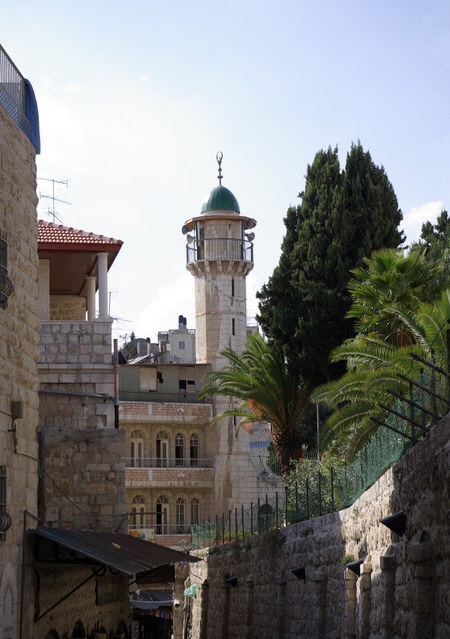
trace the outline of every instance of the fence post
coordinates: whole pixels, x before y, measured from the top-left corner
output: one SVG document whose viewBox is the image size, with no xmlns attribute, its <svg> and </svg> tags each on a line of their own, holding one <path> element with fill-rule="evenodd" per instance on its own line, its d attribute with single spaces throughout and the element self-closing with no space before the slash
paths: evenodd
<svg viewBox="0 0 450 639">
<path fill-rule="evenodd" d="M 289 495 L 288 491 L 288 487 L 286 485 L 285 490 L 285 524 L 287 525 L 289 524 L 288 517 L 288 495 Z"/>
<path fill-rule="evenodd" d="M 276 528 L 278 531 L 279 527 L 279 515 L 278 510 L 279 506 L 278 499 L 278 491 L 276 491 L 275 496 L 276 515 Z"/>
<path fill-rule="evenodd" d="M 331 503 L 332 511 L 333 513 L 335 509 L 334 494 L 334 471 L 332 466 L 330 469 L 331 493 Z"/>
<path fill-rule="evenodd" d="M 307 517 L 308 519 L 310 515 L 309 502 L 309 478 L 306 478 L 306 511 Z"/>
<path fill-rule="evenodd" d="M 260 499 L 258 496 L 258 503 L 257 501 L 258 506 L 257 513 L 257 529 L 259 534 L 260 532 Z"/>
<path fill-rule="evenodd" d="M 322 486 L 321 481 L 322 477 L 319 469 L 318 474 L 318 485 L 319 509 L 319 515 L 322 515 Z"/>
</svg>

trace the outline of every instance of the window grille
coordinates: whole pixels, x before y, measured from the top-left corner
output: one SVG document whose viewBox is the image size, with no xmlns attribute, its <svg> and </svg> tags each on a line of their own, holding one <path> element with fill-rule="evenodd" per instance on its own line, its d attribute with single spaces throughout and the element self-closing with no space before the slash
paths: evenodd
<svg viewBox="0 0 450 639">
<path fill-rule="evenodd" d="M 8 255 L 7 251 L 8 247 L 7 240 L 7 235 L 5 231 L 0 231 L 0 308 L 6 309 L 9 297 L 13 291 L 13 285 L 8 275 Z"/>
<path fill-rule="evenodd" d="M 0 541 L 5 540 L 7 531 L 10 527 L 12 522 L 11 518 L 6 509 L 6 466 L 0 466 Z"/>
</svg>

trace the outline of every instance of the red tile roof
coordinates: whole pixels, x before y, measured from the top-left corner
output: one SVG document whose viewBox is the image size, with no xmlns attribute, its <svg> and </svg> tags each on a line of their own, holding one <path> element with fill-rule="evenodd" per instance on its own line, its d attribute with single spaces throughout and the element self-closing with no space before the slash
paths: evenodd
<svg viewBox="0 0 450 639">
<path fill-rule="evenodd" d="M 105 247 L 105 245 L 111 248 L 116 247 L 116 251 L 122 246 L 123 242 L 119 240 L 76 229 L 62 225 L 42 220 L 38 220 L 38 242 L 40 246 L 45 245 L 74 245 L 74 244 L 87 246 L 100 246 Z"/>
</svg>

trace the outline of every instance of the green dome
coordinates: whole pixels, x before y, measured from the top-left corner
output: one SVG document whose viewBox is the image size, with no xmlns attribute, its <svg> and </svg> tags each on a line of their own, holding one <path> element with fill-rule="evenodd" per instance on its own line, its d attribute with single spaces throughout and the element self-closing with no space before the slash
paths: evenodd
<svg viewBox="0 0 450 639">
<path fill-rule="evenodd" d="M 221 185 L 214 188 L 210 193 L 208 197 L 204 202 L 202 206 L 201 213 L 217 210 L 225 210 L 240 213 L 239 205 L 237 200 L 230 190 Z"/>
</svg>

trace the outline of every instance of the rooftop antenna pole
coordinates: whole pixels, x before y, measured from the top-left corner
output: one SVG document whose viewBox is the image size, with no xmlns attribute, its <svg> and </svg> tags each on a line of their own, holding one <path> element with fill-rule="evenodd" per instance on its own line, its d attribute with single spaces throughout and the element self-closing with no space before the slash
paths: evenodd
<svg viewBox="0 0 450 639">
<path fill-rule="evenodd" d="M 219 169 L 218 177 L 219 183 L 219 185 L 221 185 L 222 179 L 222 170 L 221 166 L 223 157 L 223 154 L 220 150 L 216 155 L 216 159 L 218 163 Z"/>
<path fill-rule="evenodd" d="M 39 194 L 41 198 L 47 198 L 52 200 L 52 211 L 49 210 L 48 213 L 52 215 L 54 224 L 56 219 L 61 222 L 57 216 L 55 210 L 55 203 L 56 201 L 71 205 L 71 203 L 57 198 L 55 196 L 55 184 L 64 184 L 68 189 L 68 180 L 59 180 L 44 178 L 36 178 L 42 180 L 52 182 L 52 196 L 44 195 Z"/>
</svg>

